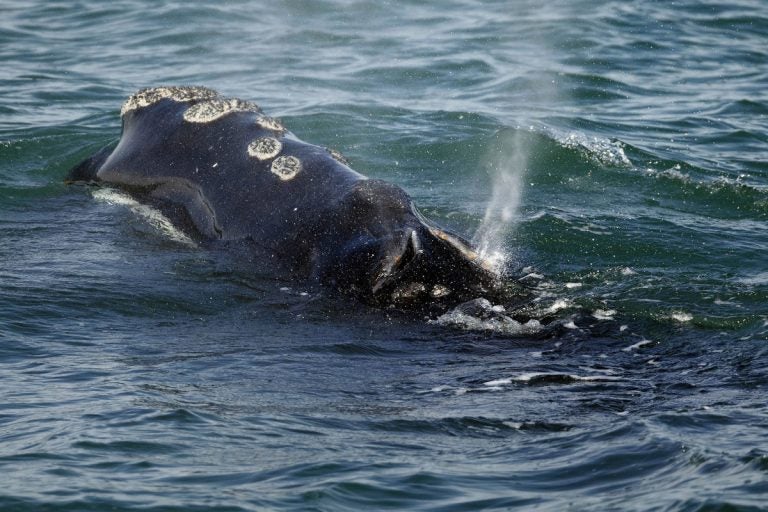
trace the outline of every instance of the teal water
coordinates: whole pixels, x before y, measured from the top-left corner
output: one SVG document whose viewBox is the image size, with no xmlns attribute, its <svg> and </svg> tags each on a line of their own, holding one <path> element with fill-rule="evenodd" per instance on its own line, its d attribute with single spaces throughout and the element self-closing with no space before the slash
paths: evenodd
<svg viewBox="0 0 768 512">
<path fill-rule="evenodd" d="M 768 510 L 768 143 L 768 4 L 762 1 L 423 1 L 125 2 L 3 2 L 0 6 L 0 489 L 0 511 L 490 510 Z M 62 183 L 69 167 L 120 135 L 120 103 L 138 88 L 161 84 L 199 84 L 257 102 L 304 140 L 340 149 L 357 171 L 402 185 L 427 216 L 470 237 L 477 232 L 495 195 L 511 216 L 492 243 L 535 290 L 540 313 L 563 321 L 584 310 L 597 317 L 591 328 L 546 335 L 459 315 L 433 321 L 376 310 L 243 269 L 235 258 L 185 244 L 132 207 L 92 190 Z"/>
</svg>

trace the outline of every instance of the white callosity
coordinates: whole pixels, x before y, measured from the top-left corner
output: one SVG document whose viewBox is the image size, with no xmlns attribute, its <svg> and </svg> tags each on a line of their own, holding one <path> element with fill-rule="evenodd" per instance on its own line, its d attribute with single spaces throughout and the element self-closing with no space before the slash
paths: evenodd
<svg viewBox="0 0 768 512">
<path fill-rule="evenodd" d="M 206 87 L 190 86 L 164 86 L 158 87 L 141 89 L 129 97 L 122 106 L 121 111 L 121 117 L 127 113 L 138 109 L 150 106 L 164 99 L 170 99 L 179 102 L 184 102 L 206 100 L 210 100 L 218 97 L 220 95 L 215 91 Z"/>
<path fill-rule="evenodd" d="M 268 160 L 277 157 L 282 149 L 282 143 L 277 139 L 270 137 L 262 137 L 256 139 L 249 144 L 247 150 L 249 155 L 256 158 L 261 161 Z"/>
<path fill-rule="evenodd" d="M 217 91 L 204 87 L 182 86 L 175 87 L 159 87 L 143 89 L 132 95 L 122 106 L 121 115 L 143 108 L 149 107 L 164 99 L 169 99 L 181 103 L 194 102 L 183 111 L 183 118 L 187 123 L 205 124 L 215 121 L 235 112 L 251 112 L 257 114 L 256 123 L 260 128 L 273 132 L 278 137 L 285 133 L 286 129 L 279 120 L 262 114 L 258 106 L 254 103 L 234 98 L 221 97 Z M 263 136 L 250 142 L 247 148 L 248 155 L 261 161 L 271 161 L 270 171 L 283 181 L 289 181 L 302 171 L 302 163 L 296 156 L 279 156 L 283 149 L 283 143 L 275 137 Z M 335 151 L 329 151 L 334 158 L 343 161 L 343 157 Z M 212 166 L 217 167 L 218 163 Z"/>
<path fill-rule="evenodd" d="M 277 119 L 270 117 L 261 115 L 256 120 L 257 124 L 262 128 L 268 130 L 273 131 L 280 134 L 286 131 L 286 130 L 282 123 Z"/>
<path fill-rule="evenodd" d="M 302 169 L 301 161 L 297 158 L 293 156 L 281 156 L 272 161 L 271 168 L 271 172 L 279 177 L 281 180 L 286 181 L 293 179 Z"/>
<path fill-rule="evenodd" d="M 183 116 L 185 121 L 193 123 L 208 123 L 214 121 L 234 112 L 259 112 L 259 108 L 256 104 L 235 98 L 225 99 L 216 98 L 198 103 L 191 106 L 184 112 Z"/>
</svg>

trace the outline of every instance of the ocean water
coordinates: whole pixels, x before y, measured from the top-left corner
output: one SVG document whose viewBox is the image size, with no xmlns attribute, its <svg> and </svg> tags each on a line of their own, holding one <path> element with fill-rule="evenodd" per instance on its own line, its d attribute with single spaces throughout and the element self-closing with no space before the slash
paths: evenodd
<svg viewBox="0 0 768 512">
<path fill-rule="evenodd" d="M 10 1 L 0 2 L 0 475 L 0 511 L 516 510 L 648 510 L 719 511 L 768 510 L 768 4 L 762 0 L 702 1 L 402 1 L 343 0 L 266 2 Z M 162 84 L 199 84 L 257 102 L 305 141 L 338 148 L 359 172 L 402 185 L 428 217 L 470 238 L 505 262 L 536 294 L 536 319 L 559 322 L 558 332 L 512 322 L 498 307 L 481 315 L 453 311 L 436 320 L 372 308 L 243 268 L 235 256 L 199 248 L 147 210 L 110 190 L 64 185 L 68 168 L 120 135 L 119 105 L 138 88 Z"/>
</svg>

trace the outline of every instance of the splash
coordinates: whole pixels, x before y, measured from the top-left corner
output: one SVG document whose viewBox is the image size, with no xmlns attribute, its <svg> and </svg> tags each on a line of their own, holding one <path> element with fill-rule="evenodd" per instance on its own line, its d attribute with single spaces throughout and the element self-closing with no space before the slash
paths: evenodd
<svg viewBox="0 0 768 512">
<path fill-rule="evenodd" d="M 500 270 L 506 262 L 509 254 L 505 245 L 506 236 L 514 226 L 518 218 L 518 212 L 522 196 L 523 180 L 527 170 L 530 151 L 530 144 L 525 131 L 518 129 L 510 133 L 506 132 L 499 134 L 499 144 L 494 147 L 494 151 L 486 156 L 486 164 L 492 175 L 492 195 L 486 209 L 483 221 L 474 236 L 473 241 L 481 257 L 495 269 Z"/>
<path fill-rule="evenodd" d="M 536 319 L 530 319 L 523 323 L 507 315 L 506 309 L 500 305 L 494 305 L 486 299 L 480 298 L 462 304 L 428 323 L 452 327 L 469 331 L 484 331 L 518 337 L 533 336 L 541 333 L 547 328 Z"/>
<path fill-rule="evenodd" d="M 625 145 L 621 142 L 617 140 L 611 140 L 593 136 L 591 137 L 579 132 L 572 132 L 564 136 L 559 136 L 556 132 L 554 135 L 561 143 L 564 147 L 576 150 L 582 152 L 590 159 L 602 165 L 619 167 L 632 168 L 632 163 L 625 153 Z"/>
</svg>

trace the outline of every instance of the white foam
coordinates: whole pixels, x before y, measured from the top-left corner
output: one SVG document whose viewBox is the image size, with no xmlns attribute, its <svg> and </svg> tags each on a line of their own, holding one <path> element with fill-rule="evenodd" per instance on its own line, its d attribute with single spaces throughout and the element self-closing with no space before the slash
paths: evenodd
<svg viewBox="0 0 768 512">
<path fill-rule="evenodd" d="M 559 311 L 563 309 L 567 309 L 570 305 L 569 301 L 562 299 L 557 299 L 547 310 L 548 312 L 553 313 Z"/>
<path fill-rule="evenodd" d="M 566 374 L 554 372 L 531 372 L 505 378 L 497 379 L 483 383 L 484 386 L 493 387 L 497 387 L 511 384 L 516 382 L 521 383 L 527 383 L 546 380 L 549 378 L 559 378 L 565 381 L 586 382 L 596 382 L 617 381 L 624 380 L 620 377 L 605 375 L 584 375 Z"/>
<path fill-rule="evenodd" d="M 492 387 L 496 387 L 498 386 L 511 384 L 516 379 L 512 378 L 503 378 L 485 382 L 482 384 L 485 386 Z"/>
<path fill-rule="evenodd" d="M 749 285 L 763 285 L 768 284 L 768 271 L 760 272 L 749 277 L 738 278 L 737 282 Z"/>
<path fill-rule="evenodd" d="M 682 323 L 692 321 L 693 317 L 694 316 L 689 313 L 680 311 L 679 312 L 675 312 L 671 313 L 670 318 L 674 320 Z"/>
<path fill-rule="evenodd" d="M 621 350 L 625 352 L 630 352 L 638 349 L 644 346 L 655 343 L 651 340 L 644 339 L 636 343 L 626 347 Z"/>
<path fill-rule="evenodd" d="M 138 202 L 127 194 L 119 190 L 108 188 L 99 188 L 92 192 L 94 198 L 101 201 L 114 205 L 125 206 L 138 215 L 142 217 L 153 227 L 169 239 L 176 242 L 193 247 L 198 246 L 193 240 L 173 225 L 170 220 L 159 211 L 151 207 Z"/>
<path fill-rule="evenodd" d="M 689 175 L 681 172 L 681 166 L 677 164 L 670 168 L 662 170 L 658 170 L 651 168 L 646 168 L 646 174 L 657 178 L 661 177 L 685 183 L 690 183 L 693 181 Z"/>
<path fill-rule="evenodd" d="M 598 309 L 593 312 L 594 319 L 603 320 L 613 320 L 617 310 L 608 310 Z"/>
<path fill-rule="evenodd" d="M 442 315 L 435 320 L 431 320 L 430 323 L 472 331 L 489 331 L 512 336 L 529 336 L 537 334 L 543 330 L 543 326 L 538 320 L 532 319 L 524 323 L 519 322 L 510 317 L 495 311 L 492 317 L 486 318 L 477 317 L 462 311 L 457 306 L 457 308 Z"/>
<path fill-rule="evenodd" d="M 592 234 L 601 235 L 610 235 L 611 232 L 593 223 L 589 223 L 583 226 L 574 226 L 574 229 L 584 232 Z"/>
<path fill-rule="evenodd" d="M 616 375 L 616 370 L 609 368 L 598 368 L 587 366 L 579 366 L 579 369 L 584 371 L 591 372 L 595 372 L 599 374 L 610 375 Z"/>
<path fill-rule="evenodd" d="M 571 132 L 560 142 L 566 147 L 573 149 L 580 149 L 584 151 L 592 158 L 602 164 L 609 165 L 627 167 L 631 167 L 632 163 L 626 155 L 621 142 L 595 137 L 588 137 L 584 134 L 579 132 Z"/>
</svg>

